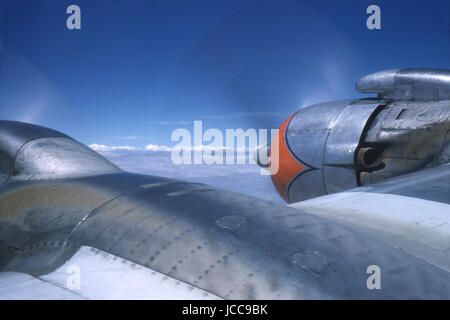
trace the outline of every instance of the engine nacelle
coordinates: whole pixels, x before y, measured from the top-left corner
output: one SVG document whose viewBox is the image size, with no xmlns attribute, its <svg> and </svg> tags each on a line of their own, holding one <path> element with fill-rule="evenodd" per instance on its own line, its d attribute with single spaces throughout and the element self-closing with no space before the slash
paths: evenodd
<svg viewBox="0 0 450 320">
<path fill-rule="evenodd" d="M 381 72 L 366 76 L 357 82 L 357 90 L 364 92 L 378 92 L 378 98 L 329 102 L 304 107 L 286 119 L 280 127 L 278 136 L 271 144 L 271 156 L 272 180 L 281 197 L 290 203 L 341 191 L 429 167 L 450 162 L 450 72 L 445 70 L 407 69 Z"/>
<path fill-rule="evenodd" d="M 31 124 L 13 121 L 0 121 L 0 184 L 11 179 L 14 180 L 39 180 L 65 178 L 86 176 L 121 172 L 121 170 L 97 153 L 66 135 L 54 130 Z"/>
</svg>

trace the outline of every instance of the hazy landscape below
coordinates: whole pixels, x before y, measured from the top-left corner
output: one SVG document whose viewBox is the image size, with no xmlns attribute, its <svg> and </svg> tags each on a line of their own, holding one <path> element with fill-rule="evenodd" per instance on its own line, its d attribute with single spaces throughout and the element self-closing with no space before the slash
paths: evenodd
<svg viewBox="0 0 450 320">
<path fill-rule="evenodd" d="M 276 191 L 272 183 L 270 176 L 260 174 L 260 168 L 256 165 L 252 164 L 216 165 L 218 164 L 210 165 L 203 164 L 197 165 L 176 165 L 172 162 L 170 157 L 171 153 L 166 151 L 130 150 L 96 150 L 112 162 L 125 171 L 143 174 L 161 176 L 195 182 L 204 183 L 219 188 L 221 188 L 245 194 L 280 203 L 284 203 Z"/>
</svg>

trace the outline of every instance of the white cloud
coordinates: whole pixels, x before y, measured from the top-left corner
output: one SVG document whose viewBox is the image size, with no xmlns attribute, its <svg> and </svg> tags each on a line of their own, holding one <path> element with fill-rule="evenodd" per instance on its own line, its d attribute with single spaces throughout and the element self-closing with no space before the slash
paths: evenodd
<svg viewBox="0 0 450 320">
<path fill-rule="evenodd" d="M 158 145 L 149 144 L 145 146 L 144 149 L 148 151 L 168 151 L 166 152 L 172 151 L 172 148 L 171 148 L 167 146 L 161 145 L 162 146 Z"/>
<path fill-rule="evenodd" d="M 116 151 L 124 150 L 129 151 L 136 151 L 140 149 L 135 147 L 129 146 L 110 146 L 98 144 L 90 144 L 89 147 L 94 150 L 97 151 L 101 152 Z"/>
<path fill-rule="evenodd" d="M 144 147 L 137 147 L 124 145 L 118 146 L 112 146 L 100 144 L 97 144 L 93 143 L 95 144 L 90 144 L 89 147 L 95 151 L 100 152 L 124 151 L 152 151 L 156 152 L 161 151 L 168 152 L 172 151 L 172 148 L 162 145 L 157 145 L 149 144 Z"/>
<path fill-rule="evenodd" d="M 111 146 L 100 144 L 94 144 L 89 145 L 90 148 L 96 151 L 102 152 L 117 151 L 125 150 L 126 151 L 149 151 L 160 152 L 158 151 L 166 152 L 170 152 L 174 150 L 195 151 L 201 150 L 218 152 L 221 151 L 233 151 L 238 154 L 248 152 L 255 152 L 259 147 L 251 147 L 253 148 L 243 147 L 231 148 L 224 146 L 220 146 L 200 145 L 189 147 L 171 147 L 163 145 L 159 145 L 149 144 L 144 147 L 136 147 L 124 145 L 120 146 Z"/>
</svg>

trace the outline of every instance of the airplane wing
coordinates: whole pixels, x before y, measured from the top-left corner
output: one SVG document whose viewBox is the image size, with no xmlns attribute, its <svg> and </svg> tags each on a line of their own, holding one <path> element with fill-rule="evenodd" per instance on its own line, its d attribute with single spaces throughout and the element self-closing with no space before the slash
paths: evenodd
<svg viewBox="0 0 450 320">
<path fill-rule="evenodd" d="M 349 226 L 381 239 L 400 249 L 450 272 L 450 163 L 432 168 L 390 179 L 383 182 L 305 201 L 292 204 L 291 207 Z"/>
<path fill-rule="evenodd" d="M 367 222 L 377 221 L 369 233 L 363 219 L 358 223 L 347 216 L 336 218 L 342 212 L 370 215 L 373 211 L 350 205 L 354 203 L 348 195 L 351 211 L 345 207 L 345 195 L 330 195 L 290 208 L 262 200 L 200 185 L 123 173 L 63 181 L 48 181 L 30 186 L 17 195 L 15 190 L 2 194 L 2 272 L 0 276 L 0 298 L 84 298 L 89 299 L 118 298 L 197 299 L 214 298 L 247 299 L 300 299 L 349 298 L 353 299 L 400 298 L 450 298 L 450 285 L 448 253 L 449 247 L 448 219 L 449 205 L 428 200 L 410 199 L 430 203 L 428 220 L 414 211 L 412 220 L 403 216 L 408 213 L 400 211 L 404 220 L 395 228 L 397 218 L 381 214 Z M 381 273 L 381 290 L 370 290 L 367 286 L 367 268 L 373 265 L 379 266 Z M 84 191 L 90 196 L 75 210 L 67 211 L 68 203 L 59 198 L 45 207 L 42 198 L 53 191 L 53 199 L 68 193 L 69 206 L 74 207 Z M 22 210 L 20 215 L 8 216 L 9 204 L 19 206 L 18 199 L 29 204 L 38 201 L 31 210 Z M 400 208 L 402 199 L 392 199 L 387 195 L 385 209 L 394 202 Z M 338 202 L 335 208 L 326 207 L 332 201 Z M 105 196 L 100 205 L 92 200 Z M 390 228 L 383 229 L 383 224 L 391 224 Z M 351 191 L 357 196 L 365 193 Z"/>
<path fill-rule="evenodd" d="M 433 260 L 404 250 L 377 233 L 367 234 L 358 226 L 348 225 L 310 213 L 306 209 L 292 208 L 255 198 L 202 185 L 157 177 L 117 172 L 90 176 L 27 181 L 15 180 L 2 186 L 0 200 L 2 210 L 0 216 L 1 256 L 0 297 L 5 298 L 48 298 L 58 296 L 62 298 L 208 298 L 251 299 L 396 298 L 449 298 L 450 272 Z M 379 265 L 382 276 L 381 290 L 372 290 L 367 287 L 367 267 Z M 45 145 L 48 137 L 39 142 Z"/>
<path fill-rule="evenodd" d="M 93 151 L 65 135 L 47 128 L 15 122 L 0 121 L 0 226 L 0 299 L 39 298 L 88 299 L 450 299 L 450 255 L 448 217 L 450 212 L 449 165 L 441 162 L 448 135 L 448 121 L 442 114 L 449 111 L 440 103 L 434 103 L 439 129 L 432 131 L 437 142 L 432 150 L 433 160 L 421 160 L 420 165 L 438 163 L 429 169 L 417 170 L 406 176 L 402 169 L 396 178 L 392 176 L 398 166 L 382 166 L 378 164 L 365 172 L 378 179 L 377 168 L 391 176 L 383 181 L 293 204 L 287 206 L 201 184 L 124 172 Z M 382 103 L 364 101 L 351 104 L 341 102 L 334 110 L 334 123 L 352 110 L 364 110 L 364 121 L 355 121 L 357 128 L 344 142 L 355 155 L 359 154 L 358 132 L 375 137 L 386 128 L 379 126 L 380 122 L 366 123 L 376 118 L 369 111 L 386 118 L 390 117 L 389 100 Z M 346 179 L 355 175 L 350 165 L 341 165 L 310 154 L 302 154 L 311 159 L 306 173 L 317 172 L 328 179 L 324 188 L 336 182 L 327 174 L 340 167 Z M 330 145 L 325 138 L 325 150 L 340 141 L 333 126 L 329 127 L 317 127 L 324 137 L 335 135 Z M 312 128 L 288 132 L 291 138 Z M 388 142 L 381 150 L 392 152 L 392 145 Z M 300 190 L 298 185 L 288 192 L 286 199 L 293 199 L 291 190 Z M 323 163 L 324 170 L 320 171 L 313 163 Z M 409 115 L 401 110 L 394 117 Z M 355 158 L 344 156 L 342 162 Z M 412 125 L 401 120 L 401 125 Z M 411 130 L 408 136 L 416 137 Z"/>
</svg>

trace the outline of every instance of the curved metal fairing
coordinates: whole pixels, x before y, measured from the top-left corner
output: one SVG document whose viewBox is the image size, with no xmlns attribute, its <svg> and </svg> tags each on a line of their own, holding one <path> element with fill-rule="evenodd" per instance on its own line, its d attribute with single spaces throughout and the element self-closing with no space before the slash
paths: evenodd
<svg viewBox="0 0 450 320">
<path fill-rule="evenodd" d="M 12 121 L 0 121 L 0 175 L 2 175 L 4 180 L 10 179 L 21 180 L 51 179 L 94 175 L 121 172 L 118 168 L 107 160 L 89 148 L 83 145 L 66 135 L 54 130 L 30 124 Z"/>
<path fill-rule="evenodd" d="M 378 93 L 380 99 L 412 100 L 419 101 L 427 101 L 450 100 L 450 70 L 434 69 L 396 69 L 378 72 L 365 76 L 356 83 L 356 90 L 362 93 Z"/>
</svg>

